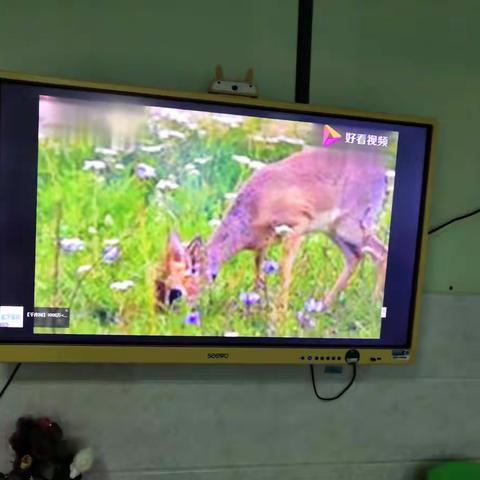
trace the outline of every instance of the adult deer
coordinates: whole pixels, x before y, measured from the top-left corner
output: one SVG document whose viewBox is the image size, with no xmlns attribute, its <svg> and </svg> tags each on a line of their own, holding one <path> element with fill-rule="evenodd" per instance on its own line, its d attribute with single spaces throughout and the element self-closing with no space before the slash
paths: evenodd
<svg viewBox="0 0 480 480">
<path fill-rule="evenodd" d="M 263 283 L 262 265 L 267 249 L 276 241 L 283 241 L 283 253 L 281 259 L 281 291 L 278 307 L 284 311 L 287 306 L 294 262 L 303 238 L 308 234 L 319 231 L 325 233 L 340 249 L 344 257 L 344 268 L 323 300 L 324 309 L 330 308 L 338 295 L 347 285 L 361 259 L 368 253 L 377 265 L 376 295 L 383 293 L 387 248 L 375 233 L 376 220 L 384 202 L 387 183 L 384 163 L 379 153 L 365 149 L 364 151 L 343 149 L 310 148 L 294 154 L 281 161 L 268 165 L 254 173 L 241 189 L 233 204 L 205 246 L 198 236 L 185 246 L 175 232 L 171 234 L 167 243 L 167 252 L 161 275 L 156 282 L 158 302 L 171 303 L 180 296 L 193 303 L 203 287 L 214 280 L 224 263 L 240 251 L 249 250 L 254 252 L 257 287 Z"/>
</svg>

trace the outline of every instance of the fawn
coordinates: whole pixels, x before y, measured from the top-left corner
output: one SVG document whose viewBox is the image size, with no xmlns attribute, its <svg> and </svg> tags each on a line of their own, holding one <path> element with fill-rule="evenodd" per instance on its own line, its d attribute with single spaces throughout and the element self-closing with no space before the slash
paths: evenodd
<svg viewBox="0 0 480 480">
<path fill-rule="evenodd" d="M 386 169 L 382 160 L 377 152 L 318 148 L 309 148 L 293 154 L 280 162 L 267 165 L 254 173 L 240 190 L 233 204 L 205 246 L 198 236 L 185 246 L 176 233 L 171 233 L 167 241 L 167 251 L 161 274 L 155 282 L 158 304 L 171 303 L 180 296 L 193 303 L 203 287 L 213 281 L 224 263 L 240 251 L 249 250 L 254 252 L 257 288 L 263 284 L 262 264 L 268 247 L 277 241 L 283 241 L 283 252 L 280 264 L 281 288 L 278 307 L 281 311 L 287 308 L 293 266 L 303 238 L 308 234 L 319 231 L 325 233 L 342 251 L 344 258 L 344 267 L 334 285 L 326 294 L 323 300 L 323 309 L 329 309 L 340 292 L 345 289 L 360 260 L 368 253 L 376 264 L 377 274 L 375 292 L 377 296 L 383 293 L 386 266 L 387 248 L 374 232 L 376 220 L 385 200 L 387 183 Z"/>
</svg>

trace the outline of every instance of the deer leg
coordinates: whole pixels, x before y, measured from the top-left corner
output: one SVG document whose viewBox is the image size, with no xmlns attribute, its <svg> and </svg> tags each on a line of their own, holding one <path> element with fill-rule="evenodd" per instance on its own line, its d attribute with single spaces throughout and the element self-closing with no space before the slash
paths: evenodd
<svg viewBox="0 0 480 480">
<path fill-rule="evenodd" d="M 285 238 L 283 249 L 283 253 L 281 263 L 281 292 L 278 305 L 280 312 L 286 312 L 288 304 L 289 294 L 289 290 L 291 282 L 292 271 L 295 259 L 301 245 L 302 237 L 300 234 L 294 233 Z"/>
<path fill-rule="evenodd" d="M 334 285 L 324 297 L 324 305 L 325 309 L 329 309 L 337 298 L 338 294 L 346 288 L 356 268 L 362 257 L 362 252 L 358 251 L 355 246 L 339 238 L 335 238 L 334 240 L 340 248 L 344 256 L 344 266 L 343 270 L 337 279 Z"/>
<path fill-rule="evenodd" d="M 376 283 L 374 291 L 374 298 L 381 299 L 384 292 L 386 272 L 387 261 L 386 257 L 377 263 L 377 274 Z"/>
<path fill-rule="evenodd" d="M 265 283 L 264 274 L 262 268 L 265 256 L 266 249 L 262 248 L 262 249 L 255 251 L 255 290 L 265 290 Z"/>
<path fill-rule="evenodd" d="M 373 234 L 368 237 L 368 238 L 362 251 L 371 255 L 377 267 L 377 274 L 376 283 L 374 291 L 374 298 L 380 299 L 384 291 L 387 260 L 387 247 Z"/>
</svg>

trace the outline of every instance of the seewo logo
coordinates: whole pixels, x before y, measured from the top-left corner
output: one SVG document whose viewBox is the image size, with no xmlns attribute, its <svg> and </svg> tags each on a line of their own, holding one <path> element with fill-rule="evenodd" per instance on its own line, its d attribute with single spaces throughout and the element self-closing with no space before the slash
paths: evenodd
<svg viewBox="0 0 480 480">
<path fill-rule="evenodd" d="M 7 328 L 23 328 L 23 323 L 24 311 L 23 307 L 19 306 L 0 306 L 0 327 Z"/>
<path fill-rule="evenodd" d="M 221 359 L 227 359 L 229 358 L 229 354 L 227 353 L 208 353 L 207 356 L 208 359 L 218 360 Z"/>
</svg>

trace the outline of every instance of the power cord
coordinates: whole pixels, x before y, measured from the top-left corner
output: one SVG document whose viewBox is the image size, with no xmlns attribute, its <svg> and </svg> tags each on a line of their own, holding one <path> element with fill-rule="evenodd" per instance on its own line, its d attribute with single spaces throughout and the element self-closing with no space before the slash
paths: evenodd
<svg viewBox="0 0 480 480">
<path fill-rule="evenodd" d="M 3 397 L 16 375 L 22 364 L 18 362 L 12 371 L 8 379 L 3 387 L 0 392 L 0 399 Z"/>
<path fill-rule="evenodd" d="M 349 382 L 339 393 L 334 396 L 330 397 L 323 397 L 318 393 L 315 378 L 314 365 L 310 363 L 310 368 L 312 384 L 314 393 L 317 398 L 322 401 L 332 401 L 336 400 L 346 393 L 350 388 L 353 384 L 356 378 L 357 370 L 356 362 L 350 364 L 352 367 L 352 375 Z"/>
<path fill-rule="evenodd" d="M 429 230 L 428 233 L 430 235 L 435 233 L 454 223 L 474 216 L 480 213 L 480 208 L 477 208 L 472 211 L 462 215 L 460 215 L 449 220 Z"/>
</svg>

